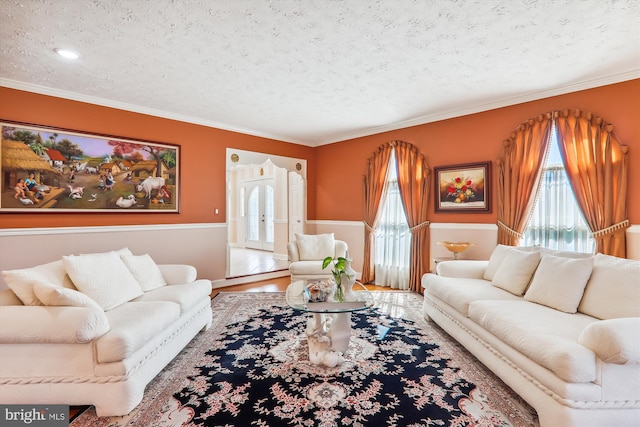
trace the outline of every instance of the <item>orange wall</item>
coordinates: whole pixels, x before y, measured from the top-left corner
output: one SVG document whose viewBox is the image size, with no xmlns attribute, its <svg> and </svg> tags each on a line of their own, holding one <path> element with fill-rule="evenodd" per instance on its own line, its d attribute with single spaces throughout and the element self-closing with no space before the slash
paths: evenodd
<svg viewBox="0 0 640 427">
<path fill-rule="evenodd" d="M 465 116 L 331 144 L 316 148 L 316 175 L 317 181 L 316 220 L 363 220 L 363 176 L 366 170 L 366 161 L 380 145 L 393 140 L 402 140 L 411 143 L 420 148 L 431 168 L 441 166 L 492 160 L 493 209 L 491 213 L 435 213 L 433 195 L 426 201 L 430 207 L 430 222 L 496 223 L 496 161 L 502 150 L 502 143 L 519 124 L 536 115 L 553 110 L 580 109 L 594 113 L 613 125 L 615 134 L 621 143 L 629 147 L 629 175 L 628 216 L 632 224 L 640 224 L 640 197 L 636 196 L 636 183 L 640 182 L 640 79 L 539 100 Z"/>
<path fill-rule="evenodd" d="M 541 113 L 558 109 L 580 109 L 594 113 L 613 124 L 618 139 L 629 147 L 630 168 L 629 175 L 629 218 L 632 224 L 640 224 L 640 197 L 631 197 L 635 188 L 632 184 L 640 181 L 640 79 L 630 81 L 539 100 L 465 116 L 312 148 L 228 131 L 73 101 L 4 88 L 0 88 L 0 119 L 26 122 L 35 124 L 181 145 L 182 194 L 180 214 L 86 214 L 82 213 L 0 214 L 0 228 L 159 224 L 174 223 L 212 223 L 225 222 L 225 151 L 227 147 L 305 159 L 308 163 L 308 220 L 341 220 L 360 221 L 363 217 L 363 179 L 367 160 L 380 144 L 393 140 L 403 140 L 418 146 L 424 154 L 430 167 L 493 160 L 493 211 L 485 214 L 435 214 L 433 196 L 428 200 L 431 222 L 496 223 L 495 194 L 495 160 L 501 152 L 502 142 L 522 122 Z M 215 208 L 220 209 L 220 215 L 213 214 Z"/>
<path fill-rule="evenodd" d="M 180 213 L 163 213 L 159 214 L 135 213 L 130 214 L 76 213 L 0 214 L 0 228 L 17 228 L 83 226 L 192 223 L 223 223 L 226 219 L 225 185 L 226 147 L 305 159 L 309 170 L 313 170 L 314 148 L 192 124 L 73 101 L 0 87 L 0 120 L 9 120 L 95 133 L 181 145 L 181 188 Z M 315 196 L 314 189 L 314 177 L 311 172 L 308 177 L 309 187 L 309 210 L 313 213 Z M 220 211 L 220 215 L 213 215 L 216 208 Z"/>
</svg>

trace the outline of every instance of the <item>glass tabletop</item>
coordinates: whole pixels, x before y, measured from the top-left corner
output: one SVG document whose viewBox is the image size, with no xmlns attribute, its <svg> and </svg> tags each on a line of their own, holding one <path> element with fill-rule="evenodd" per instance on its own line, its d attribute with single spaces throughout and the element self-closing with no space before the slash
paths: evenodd
<svg viewBox="0 0 640 427">
<path fill-rule="evenodd" d="M 286 301 L 289 306 L 296 310 L 313 313 L 344 313 L 362 310 L 373 307 L 374 303 L 372 294 L 368 291 L 364 285 L 357 281 L 354 285 L 352 293 L 348 296 L 347 301 L 339 302 L 334 299 L 331 294 L 326 300 L 313 302 L 308 291 L 308 284 L 315 281 L 311 280 L 300 280 L 292 283 L 287 287 L 286 294 Z"/>
</svg>

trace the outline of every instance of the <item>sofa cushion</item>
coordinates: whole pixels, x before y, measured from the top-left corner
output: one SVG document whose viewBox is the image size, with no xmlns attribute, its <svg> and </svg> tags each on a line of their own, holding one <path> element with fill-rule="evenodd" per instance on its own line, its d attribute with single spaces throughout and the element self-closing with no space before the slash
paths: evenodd
<svg viewBox="0 0 640 427">
<path fill-rule="evenodd" d="M 99 338 L 96 343 L 96 356 L 99 363 L 104 363 L 120 361 L 130 356 L 143 346 L 151 339 L 160 333 L 178 319 L 180 312 L 178 305 L 172 302 L 134 302 L 123 304 L 106 313 L 111 329 L 108 333 Z"/>
<path fill-rule="evenodd" d="M 32 344 L 41 343 L 58 344 L 69 343 L 74 344 L 90 342 L 104 334 L 109 328 L 109 323 L 103 310 L 96 310 L 85 307 L 53 306 L 5 306 L 0 308 L 0 355 L 2 355 L 4 344 Z M 27 346 L 24 351 L 35 358 L 46 358 L 48 354 L 33 353 L 33 346 Z M 75 363 L 73 357 L 77 354 L 72 350 L 68 355 L 67 363 Z M 0 356 L 0 365 L 9 362 Z M 43 366 L 37 366 L 36 371 Z"/>
<path fill-rule="evenodd" d="M 167 285 L 167 284 L 159 268 L 149 254 L 145 254 L 140 256 L 132 255 L 121 255 L 121 258 L 140 286 L 143 292 L 145 292 Z"/>
<path fill-rule="evenodd" d="M 451 278 L 428 274 L 423 277 L 423 285 L 425 288 L 425 295 L 432 295 L 448 304 L 461 314 L 467 317 L 469 305 L 475 301 L 488 299 L 489 300 L 519 300 L 520 298 L 506 291 L 491 285 L 491 283 L 482 279 L 464 278 Z"/>
<path fill-rule="evenodd" d="M 134 277 L 121 259 L 116 251 L 105 253 L 64 256 L 63 261 L 68 274 L 76 287 L 95 301 L 105 310 L 110 310 L 142 294 L 142 290 Z"/>
<path fill-rule="evenodd" d="M 640 261 L 621 258 L 601 254 L 597 254 L 594 259 L 593 271 L 585 289 L 584 295 L 578 307 L 578 311 L 600 319 L 609 319 L 627 317 L 640 317 Z"/>
<path fill-rule="evenodd" d="M 532 252 L 526 252 L 518 250 L 509 250 L 497 270 L 492 281 L 493 285 L 519 296 L 523 295 L 540 260 L 541 255 L 538 251 Z"/>
<path fill-rule="evenodd" d="M 296 233 L 296 241 L 301 260 L 322 260 L 328 257 L 334 257 L 335 251 L 335 241 L 333 233 L 327 234 L 309 235 L 298 233 Z"/>
<path fill-rule="evenodd" d="M 180 285 L 169 285 L 146 292 L 141 296 L 132 301 L 132 303 L 142 302 L 163 301 L 168 301 L 176 303 L 180 308 L 180 312 L 183 314 L 187 312 L 192 308 L 197 305 L 203 300 L 210 301 L 210 296 L 212 288 L 211 281 L 205 279 L 201 279 L 192 283 Z"/>
<path fill-rule="evenodd" d="M 34 293 L 32 285 L 36 282 L 42 282 L 57 286 L 73 289 L 75 289 L 74 285 L 67 273 L 62 259 L 53 262 L 29 268 L 5 271 L 2 271 L 2 275 L 8 286 L 25 305 L 42 305 Z"/>
<path fill-rule="evenodd" d="M 524 295 L 524 299 L 569 313 L 576 313 L 579 304 L 593 268 L 593 258 L 573 259 L 544 254 L 537 268 L 530 286 Z"/>
<path fill-rule="evenodd" d="M 562 380 L 573 383 L 590 382 L 596 380 L 596 357 L 593 351 L 581 345 L 577 341 L 582 330 L 588 325 L 598 320 L 580 313 L 570 314 L 526 301 L 475 301 L 469 306 L 469 318 L 504 342 L 542 366 L 552 371 Z"/>
</svg>

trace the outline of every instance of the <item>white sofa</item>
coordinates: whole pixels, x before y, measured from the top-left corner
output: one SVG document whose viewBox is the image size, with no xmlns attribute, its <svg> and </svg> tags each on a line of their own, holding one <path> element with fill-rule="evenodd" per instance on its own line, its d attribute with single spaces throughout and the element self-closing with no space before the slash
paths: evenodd
<svg viewBox="0 0 640 427">
<path fill-rule="evenodd" d="M 437 274 L 425 274 L 421 280 L 424 291 L 424 317 L 434 321 L 463 345 L 508 385 L 536 409 L 542 427 L 614 427 L 640 425 L 640 262 L 598 254 L 594 256 L 530 248 L 515 248 L 499 245 L 488 261 L 449 261 L 438 263 Z"/>
<path fill-rule="evenodd" d="M 10 289 L 0 290 L 0 401 L 4 404 L 48 404 L 95 405 L 98 416 L 126 415 L 142 400 L 145 387 L 200 331 L 209 327 L 212 321 L 210 297 L 212 283 L 208 280 L 196 280 L 196 268 L 185 265 L 156 265 L 148 255 L 134 256 L 126 249 L 115 252 L 64 257 L 60 260 L 31 268 L 1 272 Z"/>
<path fill-rule="evenodd" d="M 310 235 L 296 233 L 295 241 L 289 242 L 287 246 L 290 264 L 289 269 L 292 281 L 301 280 L 315 280 L 327 278 L 332 278 L 332 271 L 330 267 L 322 268 L 323 261 L 328 255 L 335 259 L 339 257 L 348 258 L 348 247 L 346 242 L 335 239 L 333 233 Z"/>
</svg>

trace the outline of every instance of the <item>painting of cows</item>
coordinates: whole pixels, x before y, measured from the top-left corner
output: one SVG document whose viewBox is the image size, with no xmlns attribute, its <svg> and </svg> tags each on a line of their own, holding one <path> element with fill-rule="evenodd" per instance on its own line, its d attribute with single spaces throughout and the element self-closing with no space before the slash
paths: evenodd
<svg viewBox="0 0 640 427">
<path fill-rule="evenodd" d="M 92 135 L 69 130 L 50 128 L 12 122 L 0 122 L 2 137 L 0 187 L 0 211 L 41 212 L 53 211 L 140 212 L 179 212 L 179 186 L 180 146 L 104 135 Z"/>
</svg>

